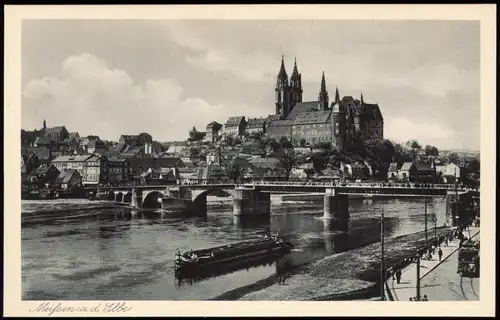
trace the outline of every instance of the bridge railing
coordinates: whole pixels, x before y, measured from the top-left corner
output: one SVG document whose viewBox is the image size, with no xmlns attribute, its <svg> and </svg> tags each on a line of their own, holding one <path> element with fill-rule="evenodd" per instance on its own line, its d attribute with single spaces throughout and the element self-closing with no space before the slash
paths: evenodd
<svg viewBox="0 0 500 320">
<path fill-rule="evenodd" d="M 257 180 L 249 182 L 235 183 L 228 181 L 221 181 L 216 180 L 212 181 L 202 181 L 204 182 L 195 181 L 188 183 L 161 185 L 137 185 L 97 186 L 87 187 L 84 189 L 102 189 L 107 190 L 129 188 L 164 188 L 176 186 L 190 186 L 194 187 L 199 186 L 232 186 L 236 185 L 280 187 L 281 186 L 304 187 L 331 187 L 340 188 L 344 187 L 349 188 L 368 188 L 379 189 L 392 188 L 415 189 L 441 189 L 463 191 L 479 191 L 479 188 L 470 188 L 463 186 L 457 186 L 449 184 L 443 184 L 415 183 L 411 182 L 405 183 L 392 183 L 382 182 L 378 183 L 343 182 L 334 181 L 330 182 L 306 181 L 273 181 Z"/>
</svg>

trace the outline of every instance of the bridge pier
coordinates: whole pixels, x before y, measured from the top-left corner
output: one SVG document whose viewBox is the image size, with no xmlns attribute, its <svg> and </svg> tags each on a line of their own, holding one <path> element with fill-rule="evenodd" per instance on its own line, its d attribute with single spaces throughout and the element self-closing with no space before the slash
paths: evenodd
<svg viewBox="0 0 500 320">
<path fill-rule="evenodd" d="M 271 197 L 270 193 L 265 193 L 258 190 L 240 189 L 236 188 L 233 197 L 233 213 L 235 216 L 258 215 L 270 215 L 270 209 Z"/>
<path fill-rule="evenodd" d="M 349 204 L 347 195 L 335 195 L 334 189 L 328 190 L 324 197 L 324 210 L 323 219 L 327 220 L 334 219 L 349 219 L 349 209 L 348 211 Z"/>
<path fill-rule="evenodd" d="M 131 206 L 137 208 L 142 208 L 142 191 L 143 190 L 134 188 L 132 189 Z"/>
</svg>

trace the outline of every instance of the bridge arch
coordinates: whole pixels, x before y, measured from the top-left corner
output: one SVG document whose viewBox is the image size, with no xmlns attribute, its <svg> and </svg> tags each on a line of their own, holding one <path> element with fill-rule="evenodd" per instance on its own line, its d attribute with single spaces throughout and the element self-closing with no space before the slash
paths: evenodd
<svg viewBox="0 0 500 320">
<path fill-rule="evenodd" d="M 123 198 L 123 193 L 121 192 L 117 192 L 115 196 L 115 202 L 122 202 Z"/>
<path fill-rule="evenodd" d="M 205 201 L 206 203 L 206 197 L 210 195 L 224 195 L 230 197 L 234 196 L 234 189 L 229 189 L 221 187 L 212 187 L 207 189 L 201 190 L 193 190 L 192 193 L 192 199 L 193 203 L 197 203 L 199 201 Z"/>
<path fill-rule="evenodd" d="M 115 193 L 113 191 L 109 191 L 107 195 L 107 200 L 110 201 L 115 201 Z"/>
<path fill-rule="evenodd" d="M 126 203 L 131 203 L 132 197 L 132 193 L 133 192 L 129 191 L 125 193 L 124 192 L 123 198 L 123 202 Z"/>
<path fill-rule="evenodd" d="M 163 198 L 164 196 L 163 192 L 157 191 L 151 191 L 143 196 L 143 201 L 142 208 L 147 209 L 157 208 L 161 208 L 161 204 L 158 200 L 159 198 Z"/>
</svg>

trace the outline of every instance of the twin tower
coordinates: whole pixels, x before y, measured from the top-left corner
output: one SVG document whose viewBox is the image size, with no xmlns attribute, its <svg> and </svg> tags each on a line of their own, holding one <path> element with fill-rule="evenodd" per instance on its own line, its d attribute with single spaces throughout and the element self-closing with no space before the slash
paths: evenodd
<svg viewBox="0 0 500 320">
<path fill-rule="evenodd" d="M 282 118 L 286 118 L 296 104 L 302 102 L 302 96 L 303 92 L 301 80 L 301 75 L 298 71 L 296 59 L 295 61 L 292 75 L 288 78 L 284 62 L 284 57 L 282 56 L 281 66 L 277 78 L 277 82 L 275 90 L 276 114 L 280 114 Z M 319 110 L 329 110 L 329 96 L 326 87 L 325 77 L 323 72 L 321 81 L 321 85 L 318 97 Z M 338 92 L 336 95 L 336 101 L 338 98 Z"/>
</svg>

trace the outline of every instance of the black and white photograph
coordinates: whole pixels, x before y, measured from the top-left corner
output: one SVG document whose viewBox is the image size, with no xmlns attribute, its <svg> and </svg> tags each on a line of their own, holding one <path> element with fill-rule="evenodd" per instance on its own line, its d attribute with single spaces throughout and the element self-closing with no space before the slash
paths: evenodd
<svg viewBox="0 0 500 320">
<path fill-rule="evenodd" d="M 376 304 L 380 302 L 479 302 L 485 299 L 481 286 L 495 275 L 481 272 L 481 215 L 491 215 L 495 209 L 481 206 L 482 177 L 480 169 L 485 150 L 481 149 L 484 105 L 481 76 L 482 22 L 477 19 L 334 19 L 295 18 L 265 19 L 256 15 L 250 19 L 140 18 L 31 18 L 20 21 L 19 120 L 14 133 L 3 138 L 21 141 L 4 156 L 21 160 L 20 167 L 12 169 L 19 178 L 19 205 L 12 205 L 20 233 L 19 293 L 21 302 L 33 302 L 30 312 L 54 315 L 59 311 L 82 311 L 64 302 L 104 301 L 95 312 L 110 309 L 125 313 L 133 301 L 258 301 L 277 302 L 322 301 Z M 489 167 L 485 179 L 496 176 Z M 331 5 L 328 10 L 340 10 L 339 6 Z M 491 245 L 495 239 L 482 236 Z"/>
</svg>

